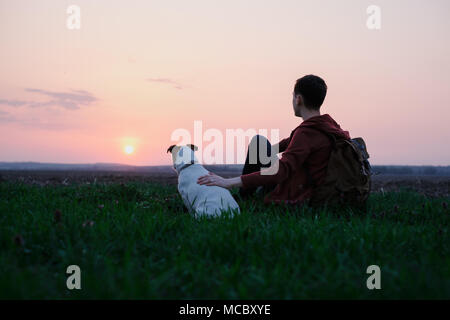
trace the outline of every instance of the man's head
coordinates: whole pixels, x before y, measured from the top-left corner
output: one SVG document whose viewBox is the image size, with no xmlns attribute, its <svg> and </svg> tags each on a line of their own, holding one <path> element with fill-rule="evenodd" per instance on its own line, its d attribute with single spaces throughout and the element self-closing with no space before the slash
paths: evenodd
<svg viewBox="0 0 450 320">
<path fill-rule="evenodd" d="M 296 116 L 302 116 L 305 112 L 303 111 L 319 111 L 322 105 L 326 95 L 327 91 L 327 86 L 324 80 L 318 76 L 312 75 L 306 75 L 296 81 L 293 94 L 293 105 L 294 111 Z"/>
</svg>

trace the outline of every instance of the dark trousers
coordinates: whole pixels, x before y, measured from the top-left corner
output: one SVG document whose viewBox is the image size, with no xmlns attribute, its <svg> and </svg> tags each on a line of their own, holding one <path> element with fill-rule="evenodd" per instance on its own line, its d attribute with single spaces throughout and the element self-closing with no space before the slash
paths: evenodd
<svg viewBox="0 0 450 320">
<path fill-rule="evenodd" d="M 271 163 L 266 160 L 272 157 L 272 148 L 271 144 L 267 138 L 260 135 L 255 135 L 250 142 L 247 152 L 246 160 L 243 168 L 242 175 L 248 174 L 260 171 L 263 168 L 267 168 L 271 166 Z M 254 194 L 257 188 L 240 188 L 239 192 L 241 196 L 246 197 Z M 265 193 L 272 191 L 275 187 L 275 185 L 271 185 L 269 186 L 264 186 L 263 191 Z M 252 151 L 253 155 L 250 154 Z"/>
</svg>

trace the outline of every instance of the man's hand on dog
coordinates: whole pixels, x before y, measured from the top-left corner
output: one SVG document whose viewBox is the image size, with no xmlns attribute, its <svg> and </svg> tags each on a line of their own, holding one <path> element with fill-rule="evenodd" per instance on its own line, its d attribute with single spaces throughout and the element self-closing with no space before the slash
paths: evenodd
<svg viewBox="0 0 450 320">
<path fill-rule="evenodd" d="M 217 175 L 211 172 L 208 173 L 210 174 L 202 176 L 198 178 L 197 183 L 201 185 L 212 186 L 217 186 L 222 187 L 227 189 L 231 189 L 233 187 L 238 187 L 242 186 L 242 182 L 240 176 L 239 177 L 231 178 L 224 178 Z"/>
</svg>

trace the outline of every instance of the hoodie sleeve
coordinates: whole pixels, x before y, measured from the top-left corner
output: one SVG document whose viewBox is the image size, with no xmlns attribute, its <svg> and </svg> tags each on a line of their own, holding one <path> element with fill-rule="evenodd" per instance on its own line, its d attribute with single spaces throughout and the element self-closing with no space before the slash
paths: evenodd
<svg viewBox="0 0 450 320">
<path fill-rule="evenodd" d="M 290 138 L 286 138 L 282 140 L 281 140 L 278 145 L 279 145 L 279 151 L 278 149 L 279 153 L 280 153 L 284 152 L 287 148 L 289 144 L 290 140 Z"/>
<path fill-rule="evenodd" d="M 261 175 L 261 172 L 257 172 L 241 176 L 242 183 L 244 188 L 253 188 L 259 186 L 278 184 L 289 177 L 295 172 L 301 168 L 304 162 L 308 157 L 311 152 L 311 148 L 306 130 L 296 130 L 291 139 L 279 162 L 279 167 L 277 173 L 273 175 Z"/>
<path fill-rule="evenodd" d="M 279 147 L 278 153 L 282 153 L 285 152 L 292 138 L 294 133 L 300 128 L 298 127 L 291 132 L 291 133 L 289 137 L 284 139 L 280 140 L 278 144 L 278 149 Z"/>
</svg>

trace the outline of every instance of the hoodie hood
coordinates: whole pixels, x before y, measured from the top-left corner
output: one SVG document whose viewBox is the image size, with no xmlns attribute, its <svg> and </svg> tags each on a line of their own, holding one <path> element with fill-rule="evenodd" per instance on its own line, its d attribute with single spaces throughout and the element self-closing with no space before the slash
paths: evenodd
<svg viewBox="0 0 450 320">
<path fill-rule="evenodd" d="M 302 123 L 299 127 L 304 127 L 315 128 L 333 135 L 338 139 L 350 139 L 349 132 L 342 130 L 338 123 L 328 114 L 317 116 L 310 118 Z"/>
</svg>

